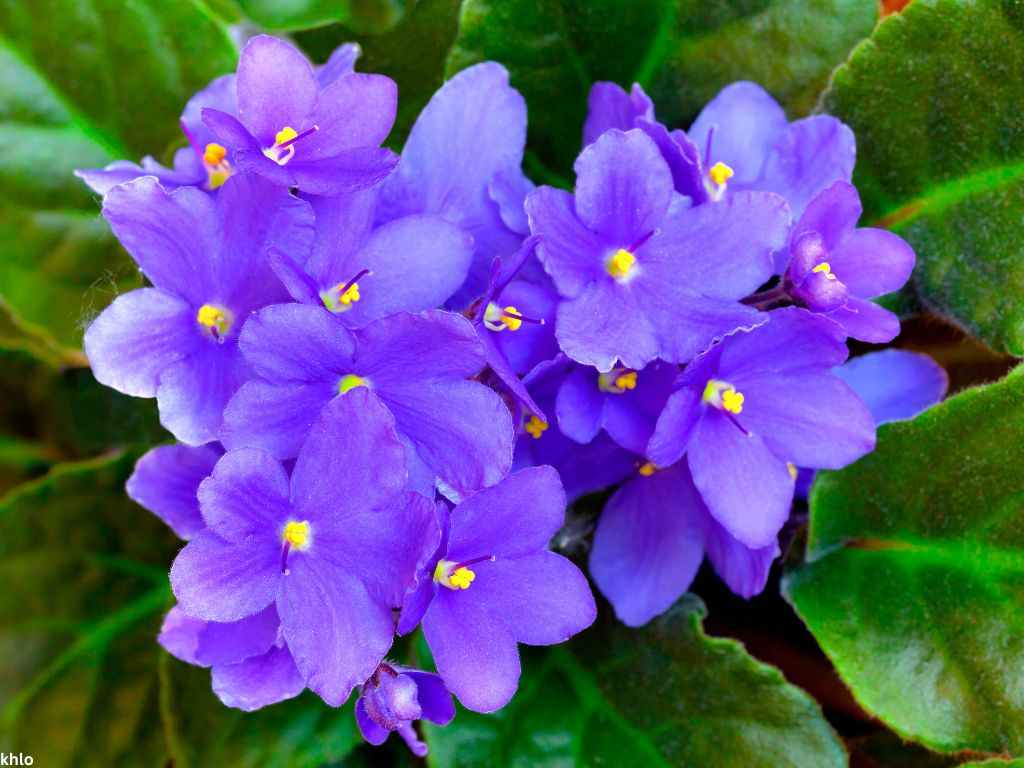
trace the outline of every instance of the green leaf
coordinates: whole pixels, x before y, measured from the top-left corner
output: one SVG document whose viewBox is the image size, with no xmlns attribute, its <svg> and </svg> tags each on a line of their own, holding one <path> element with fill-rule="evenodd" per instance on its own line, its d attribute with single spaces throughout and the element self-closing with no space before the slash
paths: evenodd
<svg viewBox="0 0 1024 768">
<path fill-rule="evenodd" d="M 242 9 L 252 20 L 265 27 L 276 30 L 302 30 L 344 21 L 363 32 L 381 32 L 393 27 L 401 18 L 410 0 L 236 0 Z"/>
<path fill-rule="evenodd" d="M 165 654 L 161 663 L 161 705 L 163 721 L 175 768 L 204 768 L 208 766 L 230 766 L 234 768 L 315 768 L 341 760 L 363 741 L 355 725 L 352 700 L 341 709 L 331 708 L 309 691 L 296 698 L 250 714 L 227 708 L 212 694 L 209 670 L 191 667 Z"/>
<path fill-rule="evenodd" d="M 443 728 L 426 725 L 432 768 L 497 765 L 515 768 L 540 765 L 574 766 L 611 765 L 678 766 L 682 765 L 757 768 L 846 766 L 846 753 L 814 702 L 804 693 L 788 684 L 776 669 L 752 659 L 736 641 L 707 637 L 700 626 L 704 606 L 691 596 L 641 630 L 629 629 L 608 619 L 575 639 L 569 646 L 524 655 L 525 670 L 518 694 L 505 709 L 488 716 L 461 711 L 451 724 Z"/>
<path fill-rule="evenodd" d="M 162 765 L 164 752 L 158 714 L 157 663 L 160 651 L 154 640 L 160 614 L 170 599 L 165 569 L 176 547 L 175 538 L 158 520 L 127 500 L 122 487 L 135 456 L 126 454 L 56 468 L 43 479 L 19 488 L 0 501 L 0 578 L 4 585 L 0 606 L 0 650 L 5 660 L 0 685 L 0 750 L 32 754 L 38 766 L 72 766 Z"/>
<path fill-rule="evenodd" d="M 785 592 L 862 706 L 904 737 L 941 751 L 971 750 L 1012 755 L 1024 755 L 1024 692 L 1019 671 L 1024 665 L 1024 475 L 1018 470 L 1024 457 L 1024 368 L 1018 368 L 1000 383 L 963 392 L 910 421 L 882 426 L 876 451 L 842 471 L 819 475 L 810 499 L 811 515 L 806 565 L 786 577 Z"/>
<path fill-rule="evenodd" d="M 387 143 L 398 151 L 417 116 L 443 81 L 445 61 L 458 29 L 459 0 L 419 0 L 395 28 L 384 34 L 368 36 L 351 27 L 335 25 L 299 34 L 295 39 L 316 61 L 325 61 L 335 47 L 346 42 L 359 42 L 363 53 L 357 63 L 357 70 L 385 74 L 397 82 L 400 96 L 395 126 Z"/>
<path fill-rule="evenodd" d="M 1005 760 L 999 759 L 994 759 L 977 762 L 970 762 L 961 764 L 960 768 L 1024 768 L 1024 759 Z"/>
<path fill-rule="evenodd" d="M 181 137 L 177 119 L 187 99 L 216 76 L 233 69 L 237 53 L 222 24 L 214 19 L 200 1 L 141 0 L 128 4 L 113 0 L 0 0 L 0 241 L 6 245 L 0 260 L 0 285 L 4 301 L 20 315 L 25 326 L 46 329 L 64 346 L 78 347 L 82 324 L 137 274 L 97 214 L 92 194 L 71 173 L 77 168 L 99 167 L 119 158 L 136 160 L 145 153 L 160 155 L 169 143 Z"/>
<path fill-rule="evenodd" d="M 449 60 L 449 74 L 485 59 L 495 59 L 511 69 L 513 84 L 522 91 L 530 107 L 530 145 L 545 163 L 564 173 L 579 152 L 588 91 L 593 81 L 613 80 L 627 87 L 635 81 L 651 89 L 660 118 L 672 127 L 686 127 L 704 105 L 720 88 L 737 79 L 759 80 L 794 114 L 808 113 L 831 71 L 858 41 L 870 33 L 878 11 L 875 0 L 728 0 L 712 3 L 695 0 L 466 0 L 463 5 L 459 34 Z"/>
<path fill-rule="evenodd" d="M 1019 5 L 995 0 L 915 0 L 903 13 L 887 18 L 836 73 L 823 107 L 849 124 L 857 135 L 858 155 L 855 179 L 864 199 L 866 219 L 897 231 L 915 247 L 918 261 L 913 280 L 918 296 L 929 309 L 946 314 L 999 349 L 1022 355 L 1024 346 L 1024 224 L 1019 213 L 1024 205 L 1024 130 L 1018 106 L 1024 97 L 1024 12 Z"/>
</svg>

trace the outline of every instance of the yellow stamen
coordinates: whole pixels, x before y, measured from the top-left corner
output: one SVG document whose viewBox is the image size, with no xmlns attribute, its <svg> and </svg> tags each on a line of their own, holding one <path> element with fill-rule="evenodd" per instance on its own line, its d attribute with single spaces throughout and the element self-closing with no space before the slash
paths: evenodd
<svg viewBox="0 0 1024 768">
<path fill-rule="evenodd" d="M 475 572 L 465 567 L 460 567 L 453 572 L 448 579 L 452 585 L 460 589 L 467 589 L 475 579 Z"/>
<path fill-rule="evenodd" d="M 838 278 L 831 271 L 830 264 L 827 262 L 823 262 L 813 267 L 811 271 L 814 273 L 823 273 L 828 280 L 835 280 Z"/>
<path fill-rule="evenodd" d="M 734 414 L 738 414 L 742 412 L 744 400 L 744 395 L 734 389 L 728 388 L 722 394 L 722 408 Z"/>
<path fill-rule="evenodd" d="M 449 573 L 455 564 L 450 561 L 441 559 L 437 564 L 433 576 L 433 580 L 437 583 L 454 590 L 464 590 L 469 588 L 476 576 L 475 572 L 464 566 L 460 567 Z"/>
<path fill-rule="evenodd" d="M 626 249 L 620 248 L 610 258 L 606 266 L 606 271 L 617 280 L 622 280 L 626 278 L 634 268 L 636 261 L 635 255 Z"/>
<path fill-rule="evenodd" d="M 536 415 L 532 415 L 529 420 L 525 425 L 524 429 L 528 433 L 535 439 L 539 439 L 542 435 L 549 427 L 548 423 L 539 419 Z"/>
<path fill-rule="evenodd" d="M 504 309 L 500 319 L 500 322 L 511 331 L 516 331 L 522 326 L 523 322 L 520 318 L 521 314 L 515 306 L 507 306 Z"/>
<path fill-rule="evenodd" d="M 360 376 L 351 373 L 343 376 L 340 380 L 338 386 L 338 390 L 339 394 L 343 395 L 355 388 L 368 386 L 367 380 Z"/>
<path fill-rule="evenodd" d="M 796 466 L 792 463 L 787 463 L 787 469 L 790 476 L 793 481 L 796 481 L 798 475 L 798 471 Z"/>
<path fill-rule="evenodd" d="M 637 384 L 637 371 L 631 371 L 622 374 L 615 379 L 615 385 L 622 390 L 632 390 L 636 388 Z"/>
<path fill-rule="evenodd" d="M 638 372 L 628 369 L 620 368 L 616 368 L 608 373 L 599 374 L 598 379 L 598 388 L 600 391 L 612 394 L 622 394 L 636 388 L 638 379 Z"/>
<path fill-rule="evenodd" d="M 349 306 L 361 299 L 360 290 L 358 283 L 352 283 L 340 293 L 339 298 L 340 303 L 345 306 Z M 339 292 L 345 286 L 341 284 L 338 288 Z"/>
<path fill-rule="evenodd" d="M 209 173 L 208 176 L 208 182 L 210 190 L 215 190 L 222 186 L 230 178 L 231 174 L 230 170 L 217 170 Z"/>
<path fill-rule="evenodd" d="M 298 134 L 296 130 L 289 126 L 286 126 L 276 133 L 275 138 L 275 144 L 280 145 L 296 137 Z"/>
<path fill-rule="evenodd" d="M 231 326 L 232 320 L 230 313 L 226 309 L 210 304 L 204 304 L 199 309 L 196 316 L 196 321 L 202 326 L 215 331 L 216 335 L 221 336 L 227 333 Z"/>
<path fill-rule="evenodd" d="M 225 147 L 216 143 L 208 143 L 205 148 L 203 159 L 205 163 L 211 166 L 215 166 L 219 164 L 225 159 L 227 152 Z"/>
<path fill-rule="evenodd" d="M 715 185 L 720 186 L 725 184 L 734 174 L 733 168 L 722 162 L 716 162 L 708 171 L 709 176 Z"/>
<path fill-rule="evenodd" d="M 311 535 L 311 528 L 308 521 L 291 521 L 286 524 L 282 536 L 283 542 L 288 543 L 292 549 L 303 550 L 309 547 Z"/>
<path fill-rule="evenodd" d="M 639 467 L 638 472 L 641 476 L 648 477 L 652 476 L 658 469 L 656 465 L 652 462 L 647 462 Z"/>
</svg>

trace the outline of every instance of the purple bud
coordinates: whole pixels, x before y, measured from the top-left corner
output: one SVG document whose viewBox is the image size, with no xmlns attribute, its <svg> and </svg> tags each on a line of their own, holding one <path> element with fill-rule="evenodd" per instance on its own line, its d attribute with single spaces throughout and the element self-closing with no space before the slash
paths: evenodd
<svg viewBox="0 0 1024 768">
<path fill-rule="evenodd" d="M 422 758 L 428 753 L 427 745 L 419 739 L 412 725 L 415 720 L 426 719 L 443 726 L 454 717 L 454 705 L 450 695 L 439 675 L 398 667 L 382 662 L 362 687 L 356 706 L 357 723 L 364 738 L 370 743 L 376 745 L 381 745 L 392 731 L 397 732 L 414 754 Z"/>
</svg>

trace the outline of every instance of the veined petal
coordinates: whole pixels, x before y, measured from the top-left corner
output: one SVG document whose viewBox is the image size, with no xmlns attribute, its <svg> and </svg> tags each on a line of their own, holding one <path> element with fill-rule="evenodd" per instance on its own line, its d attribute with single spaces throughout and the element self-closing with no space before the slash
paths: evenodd
<svg viewBox="0 0 1024 768">
<path fill-rule="evenodd" d="M 287 126 L 299 131 L 309 127 L 306 123 L 317 103 L 318 85 L 310 63 L 298 50 L 282 39 L 266 35 L 257 35 L 248 41 L 240 56 L 237 74 L 237 90 L 239 117 L 250 133 L 258 139 L 265 148 L 274 144 L 276 133 Z"/>
<path fill-rule="evenodd" d="M 138 460 L 133 473 L 126 483 L 126 492 L 130 498 L 165 522 L 181 539 L 188 540 L 205 527 L 199 508 L 197 493 L 200 483 L 210 474 L 221 455 L 221 451 L 211 446 L 192 447 L 176 444 L 156 447 L 149 451 Z"/>
<path fill-rule="evenodd" d="M 260 448 L 280 460 L 294 458 L 298 453 L 307 435 L 323 409 L 338 393 L 337 383 L 329 381 L 271 383 L 252 379 L 244 383 L 227 404 L 219 434 L 221 440 L 228 449 L 249 448 Z"/>
<path fill-rule="evenodd" d="M 525 206 L 532 233 L 540 237 L 537 249 L 538 258 L 562 295 L 570 298 L 578 296 L 590 283 L 603 278 L 603 258 L 615 250 L 607 241 L 585 226 L 576 215 L 573 196 L 567 192 L 543 185 L 526 197 Z"/>
<path fill-rule="evenodd" d="M 246 322 L 239 340 L 240 350 L 257 375 L 273 383 L 305 383 L 332 382 L 352 368 L 355 354 L 355 340 L 350 332 L 323 307 L 297 304 L 280 304 L 267 307 L 252 315 Z"/>
<path fill-rule="evenodd" d="M 301 693 L 306 687 L 287 646 L 273 647 L 263 655 L 252 657 L 235 664 L 215 666 L 212 671 L 212 688 L 217 697 L 227 706 L 249 712 L 293 698 Z"/>
<path fill-rule="evenodd" d="M 280 532 L 288 518 L 290 510 L 288 502 L 289 484 L 288 476 L 281 464 L 266 452 L 254 449 L 243 449 L 226 453 L 218 462 L 211 475 L 202 482 L 197 491 L 203 518 L 209 528 L 226 541 L 240 544 L 252 539 L 263 539 L 273 545 L 279 541 Z"/>
<path fill-rule="evenodd" d="M 363 147 L 375 147 L 382 143 L 390 131 L 396 115 L 398 89 L 394 81 L 385 76 L 376 74 L 351 73 L 338 78 L 320 92 L 315 112 L 311 121 L 320 130 L 302 141 L 301 150 L 303 157 L 322 158 L 331 157 L 347 150 Z"/>
</svg>

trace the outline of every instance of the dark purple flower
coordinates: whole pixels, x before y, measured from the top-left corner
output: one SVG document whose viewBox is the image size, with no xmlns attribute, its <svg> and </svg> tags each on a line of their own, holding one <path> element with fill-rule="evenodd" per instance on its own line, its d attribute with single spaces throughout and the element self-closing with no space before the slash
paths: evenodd
<svg viewBox="0 0 1024 768">
<path fill-rule="evenodd" d="M 520 172 L 526 136 L 526 105 L 521 95 L 508 84 L 508 72 L 499 64 L 487 62 L 462 70 L 437 91 L 418 118 L 403 149 L 400 166 L 384 185 L 378 220 L 388 221 L 413 214 L 435 214 L 471 233 L 475 243 L 475 256 L 464 285 L 450 301 L 451 308 L 465 309 L 485 288 L 492 259 L 516 252 L 526 232 L 522 204 L 532 185 Z"/>
<path fill-rule="evenodd" d="M 193 665 L 211 668 L 213 691 L 226 706 L 251 711 L 295 697 L 305 689 L 305 683 L 281 635 L 279 619 L 276 608 L 272 605 L 257 613 L 235 622 L 223 623 L 203 621 L 189 616 L 179 607 L 173 607 L 164 620 L 158 640 L 167 651 L 179 659 Z"/>
<path fill-rule="evenodd" d="M 285 304 L 265 308 L 247 323 L 239 343 L 257 378 L 244 384 L 227 407 L 221 437 L 227 448 L 259 447 L 282 459 L 294 456 L 324 406 L 359 388 L 393 412 L 400 438 L 407 445 L 411 488 L 432 495 L 436 480 L 447 494 L 457 496 L 497 482 L 508 471 L 512 456 L 513 428 L 508 410 L 498 394 L 478 382 L 466 380 L 484 368 L 484 352 L 470 322 L 457 314 L 436 310 L 417 314 L 399 313 L 374 322 L 353 333 L 324 308 L 299 304 Z"/>
<path fill-rule="evenodd" d="M 607 373 L 618 365 L 637 370 L 658 357 L 670 362 L 686 362 L 723 335 L 764 322 L 762 314 L 740 302 L 773 274 L 772 251 L 784 244 L 790 219 L 785 203 L 779 196 L 761 193 L 739 193 L 718 204 L 691 207 L 674 192 L 672 177 L 654 142 L 644 132 L 611 130 L 585 149 L 576 161 L 576 195 L 543 186 L 529 196 L 526 205 L 532 231 L 541 237 L 537 254 L 563 298 L 557 310 L 556 336 L 568 357 Z"/>
<path fill-rule="evenodd" d="M 789 249 L 789 262 L 781 289 L 800 305 L 815 312 L 823 313 L 841 325 L 849 336 L 873 343 L 882 343 L 892 340 L 899 333 L 900 325 L 896 315 L 869 300 L 898 289 L 909 279 L 916 258 L 911 247 L 897 235 L 886 230 L 855 227 L 862 210 L 856 188 L 845 182 L 836 182 L 812 200 L 792 232 Z"/>
<path fill-rule="evenodd" d="M 334 197 L 305 196 L 315 211 L 317 236 L 309 260 L 302 266 L 281 253 L 271 255 L 271 264 L 296 301 L 324 306 L 339 317 L 347 327 L 358 327 L 395 312 L 433 309 L 443 304 L 463 283 L 473 256 L 473 239 L 458 227 L 432 215 L 410 215 L 377 227 L 373 226 L 377 190 L 365 190 Z"/>
<path fill-rule="evenodd" d="M 188 616 L 212 622 L 237 622 L 274 605 L 280 618 L 282 636 L 306 685 L 335 707 L 344 702 L 352 688 L 369 677 L 390 648 L 394 631 L 392 609 L 400 605 L 405 591 L 416 585 L 417 573 L 440 540 L 432 502 L 417 494 L 405 492 L 406 474 L 403 449 L 388 411 L 368 392 L 361 389 L 328 404 L 303 445 L 290 478 L 279 462 L 264 451 L 248 449 L 226 453 L 199 489 L 200 507 L 207 529 L 195 536 L 176 558 L 169 577 L 179 605 Z"/>
<path fill-rule="evenodd" d="M 305 193 L 329 196 L 376 185 L 393 170 L 398 160 L 392 152 L 379 146 L 391 130 L 397 105 L 397 86 L 385 76 L 350 72 L 341 75 L 330 69 L 324 86 L 305 57 L 287 42 L 261 34 L 248 41 L 241 55 L 236 78 L 238 116 L 210 107 L 202 109 L 202 119 L 224 147 L 233 153 L 239 170 L 256 172 L 283 187 L 297 187 Z"/>
<path fill-rule="evenodd" d="M 516 471 L 530 466 L 551 465 L 558 471 L 569 503 L 583 495 L 611 487 L 631 475 L 643 460 L 616 444 L 604 431 L 584 446 L 562 434 L 555 417 L 557 396 L 564 382 L 576 365 L 562 354 L 553 360 L 540 364 L 523 379 L 532 398 L 550 419 L 534 414 L 523 414 L 520 420 L 519 436 L 516 443 L 513 467 Z"/>
<path fill-rule="evenodd" d="M 639 84 L 634 84 L 629 94 L 614 82 L 598 82 L 593 84 L 588 96 L 588 112 L 583 131 L 583 147 L 589 146 L 608 130 L 617 130 L 626 131 L 635 127 L 641 120 L 651 122 L 655 121 L 655 110 L 653 102 Z"/>
<path fill-rule="evenodd" d="M 685 455 L 695 484 L 714 519 L 743 544 L 755 550 L 770 545 L 789 515 L 797 467 L 842 468 L 874 448 L 875 432 L 871 414 L 852 390 L 831 371 L 848 356 L 841 328 L 831 321 L 798 308 L 786 308 L 770 313 L 770 322 L 754 331 L 733 335 L 690 364 L 680 377 L 679 388 L 669 399 L 646 452 L 657 467 L 669 467 Z"/>
<path fill-rule="evenodd" d="M 631 626 L 641 626 L 670 607 L 690 586 L 705 555 L 728 587 L 746 599 L 763 590 L 773 560 L 780 552 L 775 540 L 757 549 L 749 548 L 735 538 L 711 515 L 694 485 L 686 461 L 681 461 L 663 471 L 647 463 L 608 500 L 599 520 L 589 561 L 590 572 L 598 587 L 612 604 L 620 620 Z"/>
<path fill-rule="evenodd" d="M 564 522 L 565 498 L 557 473 L 552 467 L 534 467 L 511 475 L 496 485 L 472 495 L 452 510 L 443 542 L 431 560 L 418 588 L 407 597 L 399 624 L 400 633 L 410 632 L 422 618 L 423 631 L 444 684 L 469 710 L 491 712 L 503 707 L 516 692 L 520 671 L 517 643 L 544 645 L 560 643 L 589 626 L 596 618 L 596 607 L 585 577 L 568 559 L 547 550 L 548 543 Z"/>
<path fill-rule="evenodd" d="M 211 472 L 224 451 L 218 443 L 196 447 L 179 444 L 155 447 L 140 458 L 126 484 L 126 493 L 134 501 L 161 519 L 182 539 L 187 541 L 206 527 L 200 513 L 197 493 L 199 485 Z"/>
<path fill-rule="evenodd" d="M 302 262 L 313 240 L 313 214 L 308 205 L 257 176 L 235 174 L 214 198 L 191 186 L 168 192 L 151 176 L 117 186 L 105 198 L 103 212 L 115 234 L 153 286 L 119 296 L 85 331 L 84 347 L 97 380 L 127 395 L 158 398 L 161 422 L 180 442 L 196 445 L 215 440 L 226 402 L 249 373 L 237 345 L 238 334 L 248 314 L 265 305 L 288 297 L 267 263 L 266 252 L 275 248 Z"/>
<path fill-rule="evenodd" d="M 425 719 L 442 726 L 448 724 L 455 716 L 454 703 L 440 676 L 428 672 L 400 667 L 389 663 L 382 663 L 362 687 L 355 708 L 356 721 L 363 737 L 373 745 L 383 744 L 392 732 L 397 732 L 416 756 L 423 757 L 428 753 L 428 746 L 418 738 L 412 724 L 416 720 Z"/>
</svg>

